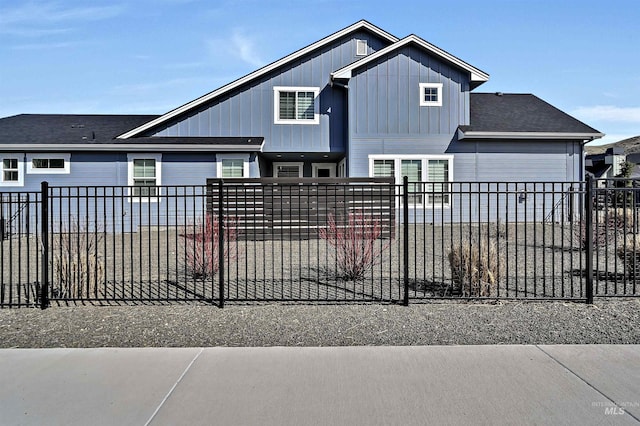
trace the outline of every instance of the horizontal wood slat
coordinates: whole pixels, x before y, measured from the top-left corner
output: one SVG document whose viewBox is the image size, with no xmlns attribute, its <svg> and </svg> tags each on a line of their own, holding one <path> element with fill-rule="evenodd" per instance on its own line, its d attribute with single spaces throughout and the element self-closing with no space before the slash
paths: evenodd
<svg viewBox="0 0 640 426">
<path fill-rule="evenodd" d="M 233 217 L 238 239 L 242 240 L 317 239 L 319 230 L 327 226 L 331 214 L 339 227 L 346 227 L 350 214 L 362 214 L 365 219 L 378 224 L 382 230 L 382 238 L 393 238 L 395 234 L 395 221 L 396 193 L 393 179 L 383 178 L 295 179 L 268 178 L 264 179 L 225 179 L 223 183 L 223 203 L 226 217 Z M 207 211 L 217 215 L 219 201 L 219 179 L 208 179 L 207 184 Z"/>
</svg>

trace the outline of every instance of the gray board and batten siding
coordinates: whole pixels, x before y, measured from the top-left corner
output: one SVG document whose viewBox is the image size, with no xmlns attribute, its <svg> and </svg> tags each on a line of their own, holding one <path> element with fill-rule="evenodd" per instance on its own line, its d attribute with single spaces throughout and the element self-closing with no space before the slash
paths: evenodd
<svg viewBox="0 0 640 426">
<path fill-rule="evenodd" d="M 198 108 L 147 132 L 147 136 L 243 136 L 258 135 L 264 138 L 263 152 L 345 152 L 345 102 L 343 90 L 330 85 L 330 76 L 332 72 L 354 62 L 362 57 L 356 55 L 356 39 L 366 40 L 370 54 L 386 46 L 390 43 L 367 31 L 357 31 L 336 40 L 233 90 L 207 102 Z M 320 87 L 319 102 L 320 125 L 274 124 L 274 90 L 275 86 Z"/>
</svg>

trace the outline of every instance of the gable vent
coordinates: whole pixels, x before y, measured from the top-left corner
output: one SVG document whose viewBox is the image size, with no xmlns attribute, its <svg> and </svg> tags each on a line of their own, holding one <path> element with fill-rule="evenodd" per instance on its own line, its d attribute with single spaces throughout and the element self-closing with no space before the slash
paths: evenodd
<svg viewBox="0 0 640 426">
<path fill-rule="evenodd" d="M 368 49 L 367 40 L 357 40 L 356 43 L 356 56 L 366 56 L 368 53 Z"/>
</svg>

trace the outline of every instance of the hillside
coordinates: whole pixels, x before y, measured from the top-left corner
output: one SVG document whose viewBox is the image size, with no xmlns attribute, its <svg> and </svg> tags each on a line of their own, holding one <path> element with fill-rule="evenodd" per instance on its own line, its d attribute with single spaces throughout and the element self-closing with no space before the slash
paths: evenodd
<svg viewBox="0 0 640 426">
<path fill-rule="evenodd" d="M 625 139 L 614 143 L 594 146 L 586 145 L 585 148 L 587 154 L 597 154 L 604 153 L 608 148 L 615 147 L 620 147 L 624 149 L 625 154 L 640 153 L 640 136 L 636 136 L 631 138 Z"/>
</svg>

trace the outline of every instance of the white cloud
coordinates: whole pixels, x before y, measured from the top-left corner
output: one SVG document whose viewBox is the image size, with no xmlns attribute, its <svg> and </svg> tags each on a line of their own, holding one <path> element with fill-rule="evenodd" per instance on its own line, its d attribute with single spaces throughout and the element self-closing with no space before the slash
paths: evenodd
<svg viewBox="0 0 640 426">
<path fill-rule="evenodd" d="M 640 124 L 640 107 L 620 107 L 608 105 L 599 105 L 601 106 L 584 107 L 580 107 L 573 111 L 572 114 L 585 121 L 598 121 L 622 123 L 636 123 Z"/>
<path fill-rule="evenodd" d="M 240 59 L 249 64 L 253 66 L 259 67 L 263 65 L 264 63 L 260 58 L 253 41 L 244 35 L 238 30 L 236 30 L 231 38 L 232 46 L 237 55 Z"/>
<path fill-rule="evenodd" d="M 603 145 L 618 142 L 632 137 L 639 136 L 639 134 L 631 134 L 618 133 L 614 134 L 607 134 L 602 138 L 589 143 L 586 145 L 592 146 Z"/>
<path fill-rule="evenodd" d="M 219 39 L 209 40 L 208 44 L 211 51 L 216 57 L 227 56 L 232 56 L 253 67 L 260 67 L 265 64 L 263 60 L 260 57 L 259 51 L 255 44 L 254 40 L 245 35 L 241 29 L 235 29 L 230 37 L 226 39 Z"/>
<path fill-rule="evenodd" d="M 124 7 L 120 5 L 104 6 L 70 7 L 66 7 L 54 2 L 29 2 L 16 7 L 0 9 L 0 33 L 22 36 L 30 36 L 35 37 L 69 31 L 69 24 L 75 22 L 98 21 L 116 17 L 124 11 Z M 60 24 L 65 24 L 65 28 L 58 28 Z"/>
</svg>

